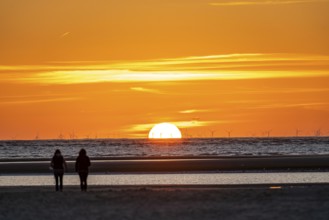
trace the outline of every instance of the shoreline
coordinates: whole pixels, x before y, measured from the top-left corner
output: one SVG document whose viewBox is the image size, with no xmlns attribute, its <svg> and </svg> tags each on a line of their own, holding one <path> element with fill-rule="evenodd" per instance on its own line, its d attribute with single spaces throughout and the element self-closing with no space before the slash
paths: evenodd
<svg viewBox="0 0 329 220">
<path fill-rule="evenodd" d="M 99 161 L 116 160 L 163 160 L 172 159 L 176 160 L 205 159 L 245 159 L 270 158 L 268 159 L 275 158 L 288 158 L 292 157 L 297 158 L 301 158 L 328 157 L 329 159 L 329 154 L 318 154 L 306 155 L 308 154 L 302 155 L 286 155 L 275 154 L 271 155 L 262 155 L 258 156 L 254 155 L 247 155 L 231 156 L 203 155 L 193 156 L 195 155 L 177 156 L 118 156 L 94 157 L 90 157 L 91 160 Z M 27 161 L 25 162 L 42 161 L 49 161 L 52 159 L 50 158 L 8 158 L 2 159 L 0 157 L 0 163 L 3 162 L 22 162 Z M 73 161 L 77 158 L 75 157 L 67 157 L 66 160 L 69 161 Z"/>
<path fill-rule="evenodd" d="M 196 172 L 219 171 L 231 171 L 266 170 L 283 170 L 320 169 L 325 170 L 329 168 L 329 155 L 313 155 L 299 156 L 270 156 L 226 157 L 214 157 L 210 158 L 200 157 L 181 157 L 177 158 L 167 157 L 139 158 L 130 159 L 124 158 L 107 159 L 99 158 L 91 158 L 92 165 L 89 171 L 94 173 L 121 172 Z M 50 159 L 46 160 L 30 160 L 0 161 L 0 174 L 36 173 L 49 173 Z M 68 172 L 74 172 L 74 160 L 67 160 L 68 168 Z"/>
</svg>

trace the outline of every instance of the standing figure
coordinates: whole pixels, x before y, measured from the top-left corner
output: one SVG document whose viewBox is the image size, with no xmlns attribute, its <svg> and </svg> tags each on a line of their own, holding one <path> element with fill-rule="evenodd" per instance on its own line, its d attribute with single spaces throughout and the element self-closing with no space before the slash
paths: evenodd
<svg viewBox="0 0 329 220">
<path fill-rule="evenodd" d="M 59 149 L 57 149 L 54 154 L 51 161 L 51 166 L 53 170 L 55 179 L 56 185 L 55 187 L 56 191 L 62 191 L 63 189 L 63 179 L 64 171 L 67 170 L 67 166 L 66 162 L 61 153 Z"/>
<path fill-rule="evenodd" d="M 77 157 L 75 166 L 76 172 L 78 172 L 80 179 L 81 192 L 82 191 L 86 191 L 87 189 L 87 180 L 89 169 L 90 164 L 91 166 L 90 160 L 86 153 L 86 151 L 85 149 L 81 149 L 79 153 L 79 156 Z"/>
</svg>

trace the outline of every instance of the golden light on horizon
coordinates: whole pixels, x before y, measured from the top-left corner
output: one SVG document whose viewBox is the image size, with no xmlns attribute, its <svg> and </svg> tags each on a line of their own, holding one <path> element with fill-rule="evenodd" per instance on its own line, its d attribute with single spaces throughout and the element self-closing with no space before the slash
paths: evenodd
<svg viewBox="0 0 329 220">
<path fill-rule="evenodd" d="M 159 123 L 161 124 L 157 124 L 150 130 L 149 134 L 149 138 L 152 139 L 170 139 L 174 138 L 177 139 L 182 138 L 181 132 L 180 131 L 176 125 L 169 123 Z"/>
</svg>

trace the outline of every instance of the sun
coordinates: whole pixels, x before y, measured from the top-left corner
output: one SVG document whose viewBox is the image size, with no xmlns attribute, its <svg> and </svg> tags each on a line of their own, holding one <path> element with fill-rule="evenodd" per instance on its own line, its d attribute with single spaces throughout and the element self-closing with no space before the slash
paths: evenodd
<svg viewBox="0 0 329 220">
<path fill-rule="evenodd" d="M 178 138 L 182 138 L 182 136 L 180 130 L 174 124 L 168 123 L 159 123 L 161 124 L 157 124 L 150 130 L 149 134 L 149 138 L 154 139 L 163 139 Z"/>
</svg>

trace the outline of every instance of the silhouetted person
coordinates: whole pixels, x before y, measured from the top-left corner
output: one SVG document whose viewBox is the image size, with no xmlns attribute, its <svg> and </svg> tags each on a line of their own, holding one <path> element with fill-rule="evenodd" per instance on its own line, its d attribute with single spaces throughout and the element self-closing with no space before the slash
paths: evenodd
<svg viewBox="0 0 329 220">
<path fill-rule="evenodd" d="M 75 166 L 76 172 L 78 172 L 80 179 L 81 192 L 82 191 L 86 191 L 87 189 L 87 179 L 89 170 L 89 166 L 91 165 L 89 157 L 86 155 L 86 151 L 85 149 L 81 149 L 79 153 L 79 156 L 77 157 Z"/>
<path fill-rule="evenodd" d="M 55 179 L 56 183 L 56 191 L 60 190 L 61 192 L 63 189 L 63 178 L 64 172 L 67 168 L 66 162 L 65 161 L 60 151 L 60 150 L 57 149 L 54 154 L 51 161 L 51 166 L 53 169 Z"/>
</svg>

